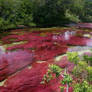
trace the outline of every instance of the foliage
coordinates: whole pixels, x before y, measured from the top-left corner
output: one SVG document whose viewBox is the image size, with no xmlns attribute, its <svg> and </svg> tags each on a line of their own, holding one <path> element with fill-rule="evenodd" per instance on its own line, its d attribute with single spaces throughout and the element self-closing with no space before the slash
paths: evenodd
<svg viewBox="0 0 92 92">
<path fill-rule="evenodd" d="M 3 30 L 16 27 L 16 26 L 14 18 L 15 20 L 14 16 L 15 18 L 15 14 L 14 5 L 15 1 L 13 0 L 9 1 L 11 0 L 7 0 L 3 1 L 5 0 L 0 0 L 0 29 Z"/>
<path fill-rule="evenodd" d="M 46 0 L 48 1 L 45 0 L 45 4 L 43 5 L 39 5 L 35 13 L 34 14 L 34 20 L 38 25 L 47 27 L 50 26 L 48 27 L 53 26 L 59 26 L 66 22 L 66 17 L 65 19 L 64 12 L 65 12 L 62 6 L 62 0 Z"/>
<path fill-rule="evenodd" d="M 33 18 L 32 13 L 32 8 L 31 1 L 29 0 L 21 0 L 23 1 L 19 0 L 10 0 L 12 1 L 8 0 L 0 0 L 0 30 L 3 31 L 1 30 L 6 30 L 12 28 L 16 28 L 17 25 L 30 25 L 31 27 L 31 23 L 33 26 L 32 22 Z"/>
<path fill-rule="evenodd" d="M 89 65 L 84 61 L 80 61 L 79 63 L 78 61 L 78 66 L 83 69 L 87 69 L 85 68 Z"/>
<path fill-rule="evenodd" d="M 18 3 L 20 4 L 16 3 L 17 5 L 16 9 L 17 7 L 16 12 L 16 21 L 17 25 L 21 25 L 33 26 L 33 15 L 32 17 L 33 12 L 32 14 L 33 9 L 32 11 L 33 8 L 32 3 L 30 0 L 23 0 Z M 35 25 L 35 24 L 34 23 L 34 25 Z M 32 24 L 32 25 L 31 25 L 31 24 Z"/>
<path fill-rule="evenodd" d="M 85 10 L 84 13 L 85 11 L 84 15 L 83 20 L 85 22 L 92 22 L 92 0 L 85 0 L 85 5 L 84 6 Z"/>
<path fill-rule="evenodd" d="M 63 69 L 58 66 L 54 64 L 50 64 L 52 65 L 49 65 L 49 69 L 48 70 L 44 76 L 41 82 L 41 84 L 43 84 L 47 83 L 51 80 L 56 77 L 57 79 L 59 77 L 62 70 Z"/>
<path fill-rule="evenodd" d="M 88 22 L 92 22 L 92 1 L 86 0 L 69 0 L 71 1 L 67 0 L 37 0 L 39 1 L 35 0 L 0 0 L 0 30 L 6 30 L 10 28 L 14 28 L 18 25 L 35 26 L 45 27 L 58 26 L 62 26 L 69 23 L 73 22 L 77 22 L 76 23 L 80 21 Z"/>
<path fill-rule="evenodd" d="M 6 20 L 6 21 L 2 18 L 0 18 L 0 27 L 1 31 L 11 28 L 16 28 L 16 25 L 11 23 L 9 20 Z"/>
<path fill-rule="evenodd" d="M 67 52 L 67 56 L 69 61 L 74 62 L 76 64 L 77 64 L 79 60 L 78 53 L 76 52 Z"/>
<path fill-rule="evenodd" d="M 92 65 L 92 56 L 84 55 L 83 58 L 88 64 L 89 62 L 89 65 Z"/>
<path fill-rule="evenodd" d="M 65 16 L 67 16 L 65 17 L 69 19 L 69 21 L 78 23 L 79 22 L 80 22 L 79 16 L 76 15 L 70 12 L 70 10 L 66 10 Z"/>
<path fill-rule="evenodd" d="M 61 86 L 60 85 L 61 92 L 63 92 L 65 87 Z"/>
<path fill-rule="evenodd" d="M 49 65 L 50 70 L 57 75 L 55 76 L 58 77 L 59 77 L 62 70 L 63 69 L 58 66 L 53 64 L 51 65 Z"/>
<path fill-rule="evenodd" d="M 49 81 L 53 79 L 52 73 L 51 70 L 48 69 L 47 73 L 44 75 L 42 80 L 41 83 L 42 84 L 48 83 Z"/>
<path fill-rule="evenodd" d="M 89 66 L 86 68 L 88 72 L 88 80 L 91 81 L 92 81 L 92 67 L 90 66 Z"/>
<path fill-rule="evenodd" d="M 92 87 L 89 85 L 87 81 L 83 81 L 83 83 L 78 84 L 80 83 L 78 83 L 74 85 L 74 92 L 91 92 Z"/>
<path fill-rule="evenodd" d="M 80 61 L 78 62 L 77 66 L 74 67 L 73 72 L 74 75 L 77 77 L 78 76 L 78 77 L 82 77 L 84 79 L 87 76 L 86 68 L 88 65 L 85 61 Z M 85 75 L 86 75 L 86 76 Z M 82 76 L 83 76 L 83 77 Z"/>
<path fill-rule="evenodd" d="M 64 76 L 64 78 L 61 82 L 61 84 L 67 84 L 70 85 L 68 84 L 72 82 L 72 77 L 68 74 L 65 73 Z"/>
</svg>

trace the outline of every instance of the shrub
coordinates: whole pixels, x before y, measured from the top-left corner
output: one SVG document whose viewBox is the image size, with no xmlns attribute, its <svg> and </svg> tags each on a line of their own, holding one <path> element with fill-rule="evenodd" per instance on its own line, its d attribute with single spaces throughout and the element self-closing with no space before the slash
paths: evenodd
<svg viewBox="0 0 92 92">
<path fill-rule="evenodd" d="M 83 77 L 81 78 L 83 79 L 87 78 L 87 74 L 86 67 L 89 65 L 84 61 L 79 61 L 77 66 L 74 67 L 73 72 L 74 75 L 79 77 Z"/>
<path fill-rule="evenodd" d="M 92 81 L 92 67 L 90 66 L 89 66 L 85 69 L 87 69 L 88 75 L 88 80 L 91 81 Z"/>
<path fill-rule="evenodd" d="M 64 74 L 64 79 L 60 82 L 63 84 L 67 84 L 70 85 L 68 84 L 72 82 L 72 77 L 68 74 Z"/>
<path fill-rule="evenodd" d="M 51 65 L 49 65 L 51 71 L 56 74 L 56 77 L 60 76 L 60 74 L 62 70 L 63 69 L 58 66 L 53 64 Z"/>
<path fill-rule="evenodd" d="M 87 52 L 85 53 L 84 54 L 83 59 L 90 65 L 92 65 L 92 53 L 91 52 Z"/>
<path fill-rule="evenodd" d="M 78 53 L 76 52 L 67 52 L 68 60 L 72 62 L 74 62 L 74 64 L 77 64 L 79 60 Z"/>
<path fill-rule="evenodd" d="M 15 1 L 13 0 L 9 1 L 11 0 L 0 0 L 0 30 L 4 30 L 15 27 L 16 26 L 15 23 L 15 11 L 16 7 L 15 9 L 14 6 Z"/>
<path fill-rule="evenodd" d="M 66 10 L 65 16 L 72 22 L 76 22 L 76 23 L 80 22 L 79 16 L 76 15 L 72 13 L 68 10 Z"/>
<path fill-rule="evenodd" d="M 16 28 L 17 25 L 24 25 L 31 26 L 35 26 L 34 22 L 33 24 L 32 8 L 32 2 L 29 0 L 21 0 L 23 1 L 19 0 L 0 0 L 0 30 L 6 30 L 12 28 Z"/>
<path fill-rule="evenodd" d="M 45 75 L 44 75 L 42 80 L 41 83 L 42 84 L 44 84 L 50 82 L 50 80 L 52 80 L 54 78 L 58 78 L 59 77 L 62 70 L 63 69 L 58 66 L 54 64 L 50 64 L 52 65 L 49 65 L 49 68 Z"/>
<path fill-rule="evenodd" d="M 85 82 L 78 84 L 80 83 L 75 84 L 74 87 L 74 92 L 91 92 L 92 86 L 89 85 L 87 81 L 83 81 Z"/>
</svg>

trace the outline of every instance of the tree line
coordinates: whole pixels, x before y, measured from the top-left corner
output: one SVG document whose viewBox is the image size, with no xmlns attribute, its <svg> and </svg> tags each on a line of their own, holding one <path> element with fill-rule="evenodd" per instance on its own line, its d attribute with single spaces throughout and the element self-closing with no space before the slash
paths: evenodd
<svg viewBox="0 0 92 92">
<path fill-rule="evenodd" d="M 92 0 L 0 0 L 0 30 L 6 30 L 12 28 L 16 28 L 17 25 L 23 25 L 31 27 L 37 27 L 35 26 L 41 27 L 45 27 L 60 26 L 64 26 L 64 25 L 69 23 L 86 22 L 92 22 Z"/>
</svg>

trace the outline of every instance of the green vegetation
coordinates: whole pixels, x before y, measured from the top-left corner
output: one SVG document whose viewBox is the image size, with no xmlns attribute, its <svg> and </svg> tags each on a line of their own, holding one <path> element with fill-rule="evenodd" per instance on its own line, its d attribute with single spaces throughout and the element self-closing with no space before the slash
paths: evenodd
<svg viewBox="0 0 92 92">
<path fill-rule="evenodd" d="M 56 74 L 56 77 L 59 77 L 62 70 L 59 66 L 52 64 L 53 65 L 49 65 L 51 71 Z"/>
<path fill-rule="evenodd" d="M 92 86 L 92 85 L 90 85 L 92 82 L 92 67 L 91 63 L 90 65 L 88 61 L 92 60 L 87 57 L 85 60 L 84 54 L 88 55 L 87 54 L 91 56 L 92 53 L 90 52 L 86 52 L 81 54 L 83 55 L 79 56 L 77 52 L 67 52 L 67 56 L 68 60 L 72 63 L 74 63 L 74 67 L 71 72 L 69 72 L 69 68 L 67 66 L 67 71 L 66 68 L 63 69 L 58 66 L 59 65 L 51 64 L 50 63 L 49 68 L 48 70 L 44 76 L 42 82 L 40 82 L 44 84 L 47 83 L 56 78 L 62 78 L 60 79 L 60 83 L 61 85 L 59 87 L 61 91 L 61 92 L 65 91 L 63 90 L 66 89 L 66 92 L 69 92 L 69 88 L 73 87 L 71 88 L 73 88 L 73 92 L 91 92 Z"/>
<path fill-rule="evenodd" d="M 58 66 L 54 64 L 50 64 L 52 65 L 49 65 L 49 69 L 48 70 L 44 76 L 41 82 L 41 84 L 43 84 L 47 83 L 51 80 L 56 77 L 57 79 L 59 77 L 61 72 L 63 69 Z"/>
<path fill-rule="evenodd" d="M 67 85 L 66 92 L 69 92 L 69 87 L 71 82 L 72 84 L 72 78 L 69 74 L 65 73 L 64 72 L 64 77 L 62 81 L 61 79 L 61 84 L 65 85 L 66 84 Z M 61 88 L 61 90 L 62 90 L 62 89 Z"/>
<path fill-rule="evenodd" d="M 48 69 L 47 73 L 44 75 L 42 80 L 41 83 L 42 84 L 48 83 L 49 81 L 53 79 L 52 72 L 52 71 Z"/>
<path fill-rule="evenodd" d="M 92 56 L 90 54 L 92 53 L 90 52 L 89 51 L 87 56 L 87 52 L 84 56 L 83 54 L 83 58 L 81 55 L 81 57 L 83 60 L 80 59 L 78 55 L 78 53 L 74 52 L 68 52 L 67 55 L 69 61 L 74 63 L 75 64 L 74 69 L 73 68 L 72 74 L 78 78 L 81 78 L 82 80 L 86 80 L 91 82 L 92 80 L 92 63 L 91 65 L 92 60 Z M 89 54 L 90 56 L 88 56 Z"/>
<path fill-rule="evenodd" d="M 90 52 L 85 52 L 83 56 L 81 56 L 81 59 L 79 58 L 78 53 L 74 52 L 69 52 L 67 53 L 68 59 L 70 62 L 74 62 L 75 65 L 73 71 L 72 70 L 72 75 L 74 75 L 77 79 L 78 80 L 74 82 L 77 82 L 73 85 L 74 89 L 74 92 L 91 92 L 92 86 L 90 84 L 92 81 L 92 63 L 91 65 L 92 59 L 92 55 L 91 57 L 92 53 Z"/>
<path fill-rule="evenodd" d="M 36 26 L 45 27 L 58 26 L 62 26 L 69 23 L 76 23 L 81 21 L 82 22 L 92 22 L 92 1 L 90 0 L 0 0 L 0 30 L 6 30 L 11 28 L 15 28 L 19 25 L 23 25 L 31 27 Z"/>
<path fill-rule="evenodd" d="M 86 62 L 90 65 L 92 65 L 92 56 L 84 55 L 83 57 Z"/>
<path fill-rule="evenodd" d="M 72 77 L 68 74 L 65 73 L 64 75 L 64 79 L 60 82 L 63 84 L 68 84 L 69 85 L 72 81 Z"/>
<path fill-rule="evenodd" d="M 92 88 L 91 84 L 90 86 L 89 83 L 86 81 L 82 82 L 84 83 L 78 83 L 74 85 L 74 92 L 91 92 Z"/>
<path fill-rule="evenodd" d="M 67 52 L 67 56 L 69 61 L 75 63 L 73 64 L 77 64 L 79 60 L 78 53 L 76 52 Z"/>
<path fill-rule="evenodd" d="M 89 66 L 85 69 L 87 69 L 88 75 L 88 80 L 92 82 L 92 66 Z"/>
</svg>

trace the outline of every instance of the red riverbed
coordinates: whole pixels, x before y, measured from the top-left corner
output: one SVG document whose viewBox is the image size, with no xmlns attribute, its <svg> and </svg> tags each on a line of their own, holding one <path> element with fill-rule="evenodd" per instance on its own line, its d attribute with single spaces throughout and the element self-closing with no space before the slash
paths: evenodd
<svg viewBox="0 0 92 92">
<path fill-rule="evenodd" d="M 81 30 L 77 31 L 67 30 L 60 30 L 49 32 L 43 31 L 35 32 L 37 31 L 31 32 L 27 32 L 24 30 L 14 30 L 7 36 L 2 38 L 1 40 L 3 43 L 3 45 L 17 43 L 22 41 L 24 43 L 11 46 L 8 46 L 6 49 L 7 51 L 3 53 L 1 49 L 0 52 L 0 81 L 7 79 L 3 86 L 0 87 L 0 92 L 60 92 L 60 87 L 59 89 L 60 83 L 59 79 L 55 79 L 50 82 L 49 84 L 45 85 L 40 84 L 41 81 L 48 68 L 48 64 L 52 64 L 53 63 L 58 65 L 61 67 L 63 67 L 67 65 L 71 67 L 67 67 L 71 70 L 69 72 L 71 72 L 72 67 L 73 69 L 73 65 L 68 62 L 67 63 L 67 58 L 64 58 L 61 63 L 61 61 L 57 63 L 55 63 L 54 58 L 59 55 L 64 54 L 66 53 L 69 46 L 92 46 L 92 37 L 90 36 L 92 33 L 92 32 L 84 32 Z M 69 91 L 70 92 L 72 92 L 72 88 L 70 86 Z M 41 61 L 42 63 L 37 63 L 37 61 Z M 85 37 L 86 33 L 88 36 Z M 42 62 L 44 61 L 46 61 L 46 62 Z M 32 68 L 29 67 L 32 66 Z M 61 76 L 60 79 L 62 79 Z"/>
</svg>

